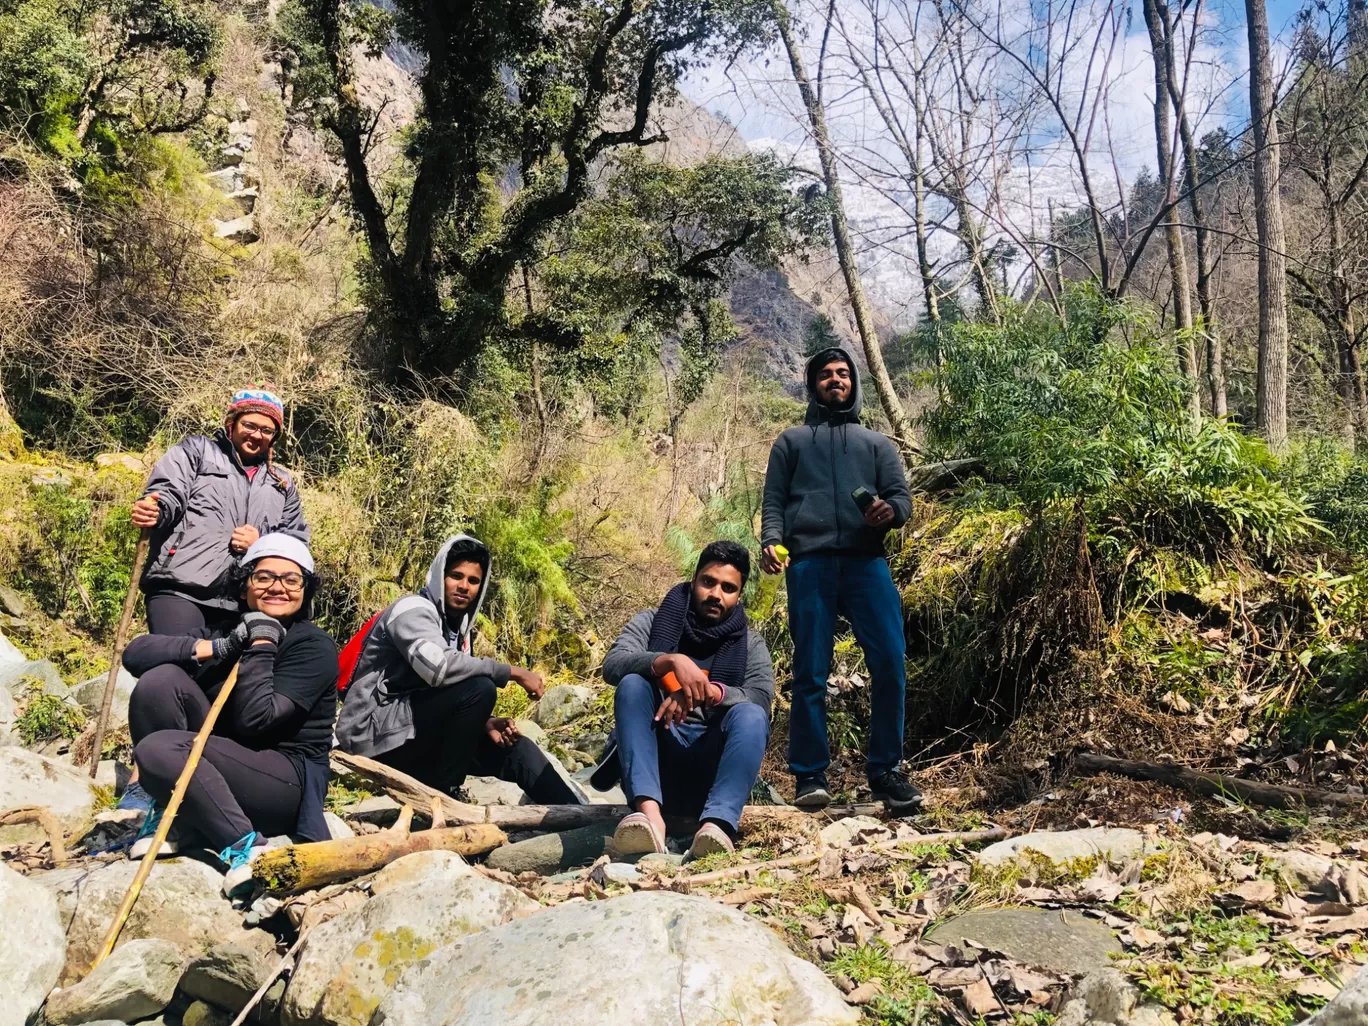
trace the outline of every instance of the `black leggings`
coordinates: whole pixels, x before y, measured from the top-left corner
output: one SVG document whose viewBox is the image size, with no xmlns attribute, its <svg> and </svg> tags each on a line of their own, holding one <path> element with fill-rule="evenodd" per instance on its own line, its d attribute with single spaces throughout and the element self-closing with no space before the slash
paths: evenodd
<svg viewBox="0 0 1368 1026">
<path fill-rule="evenodd" d="M 201 605 L 187 598 L 170 594 L 151 594 L 145 596 L 145 604 L 148 633 L 162 635 L 184 635 L 207 626 L 211 628 L 235 625 L 241 615 L 236 611 Z"/>
<path fill-rule="evenodd" d="M 295 832 L 303 791 L 295 764 L 278 750 L 253 750 L 223 736 L 210 735 L 184 798 L 177 819 L 203 836 L 208 847 L 218 850 L 240 841 L 250 831 L 267 837 Z M 178 665 L 161 665 L 141 676 L 130 698 L 129 721 L 142 786 L 164 808 L 187 761 L 196 733 L 206 718 L 211 703 L 197 683 Z"/>
<path fill-rule="evenodd" d="M 415 725 L 415 736 L 399 747 L 375 756 L 379 760 L 445 793 L 454 793 L 470 774 L 495 777 L 516 783 L 537 804 L 580 804 L 580 800 L 537 745 L 525 736 L 506 748 L 494 743 L 484 729 L 497 699 L 497 688 L 489 677 L 477 677 L 445 687 L 414 692 L 410 697 Z"/>
</svg>

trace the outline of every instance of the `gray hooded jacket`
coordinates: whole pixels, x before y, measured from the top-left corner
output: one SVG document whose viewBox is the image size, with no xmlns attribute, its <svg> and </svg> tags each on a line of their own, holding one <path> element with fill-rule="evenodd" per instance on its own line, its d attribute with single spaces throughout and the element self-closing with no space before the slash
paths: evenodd
<svg viewBox="0 0 1368 1026">
<path fill-rule="evenodd" d="M 454 630 L 448 622 L 445 600 L 445 575 L 448 552 L 457 541 L 479 541 L 463 533 L 446 539 L 430 565 L 426 585 L 416 594 L 402 597 L 381 612 L 369 631 L 345 695 L 336 728 L 338 746 L 354 755 L 373 756 L 392 750 L 414 737 L 414 716 L 411 701 L 412 693 L 425 688 L 456 686 L 476 676 L 490 677 L 498 687 L 508 683 L 511 667 L 492 659 L 476 657 L 471 653 L 474 622 L 488 591 L 492 574 L 488 565 L 475 604 Z"/>
<path fill-rule="evenodd" d="M 857 365 L 845 349 L 823 350 L 808 361 L 805 371 L 809 403 L 803 426 L 786 429 L 773 444 L 769 459 L 763 496 L 761 546 L 784 544 L 793 560 L 817 554 L 883 556 L 883 531 L 869 527 L 850 493 L 862 486 L 890 504 L 894 512 L 893 528 L 903 525 L 911 515 L 911 498 L 900 459 L 890 438 L 860 425 L 862 394 Z M 844 410 L 830 411 L 817 400 L 814 385 L 817 361 L 830 362 L 832 351 L 842 354 L 852 370 L 852 399 Z"/>
<path fill-rule="evenodd" d="M 228 546 L 235 527 L 252 524 L 264 535 L 275 531 L 293 535 L 307 544 L 310 536 L 294 481 L 281 470 L 260 464 L 251 479 L 223 430 L 213 438 L 194 435 L 172 447 L 155 466 L 143 493 L 159 492 L 160 518 L 152 533 L 152 556 L 140 582 L 145 594 L 177 594 L 209 607 L 236 610 L 240 599 L 229 587 L 229 578 L 239 559 Z"/>
</svg>

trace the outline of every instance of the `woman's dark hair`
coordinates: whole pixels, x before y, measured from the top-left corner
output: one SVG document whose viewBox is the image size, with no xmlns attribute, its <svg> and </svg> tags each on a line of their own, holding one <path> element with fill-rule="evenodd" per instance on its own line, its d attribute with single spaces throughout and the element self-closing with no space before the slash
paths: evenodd
<svg viewBox="0 0 1368 1026">
<path fill-rule="evenodd" d="M 746 548 L 735 542 L 724 540 L 710 542 L 702 551 L 696 565 L 695 576 L 708 565 L 720 564 L 733 566 L 740 572 L 743 588 L 750 574 L 750 555 Z"/>
<path fill-rule="evenodd" d="M 312 619 L 312 602 L 321 585 L 321 576 L 314 572 L 307 571 L 300 567 L 300 571 L 304 578 L 304 588 L 303 601 L 297 619 Z M 261 560 L 256 560 L 251 563 L 237 566 L 230 576 L 239 597 L 240 604 L 245 608 L 245 592 L 248 580 L 256 565 Z"/>
</svg>

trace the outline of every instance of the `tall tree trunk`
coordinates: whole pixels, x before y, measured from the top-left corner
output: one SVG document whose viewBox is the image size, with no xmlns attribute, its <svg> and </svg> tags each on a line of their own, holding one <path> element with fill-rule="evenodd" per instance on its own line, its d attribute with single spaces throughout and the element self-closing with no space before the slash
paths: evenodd
<svg viewBox="0 0 1368 1026">
<path fill-rule="evenodd" d="M 1279 188 L 1281 171 L 1280 144 L 1265 0 L 1245 0 L 1250 60 L 1251 116 L 1255 146 L 1254 163 L 1254 200 L 1259 248 L 1258 257 L 1259 317 L 1256 423 L 1272 448 L 1279 451 L 1287 444 L 1287 412 L 1288 334 L 1286 299 L 1286 241 Z"/>
<path fill-rule="evenodd" d="M 1339 370 L 1342 382 L 1341 392 L 1352 424 L 1355 448 L 1361 452 L 1368 447 L 1368 403 L 1363 372 L 1357 349 L 1358 330 L 1355 322 L 1352 293 L 1345 254 L 1345 238 L 1340 208 L 1330 188 L 1325 189 L 1327 202 L 1330 269 L 1329 289 L 1334 313 Z M 1333 182 L 1328 166 L 1326 170 L 1326 184 Z M 1329 163 L 1328 149 L 1325 162 Z"/>
<path fill-rule="evenodd" d="M 1198 382 L 1198 361 L 1192 320 L 1191 295 L 1184 243 L 1177 205 L 1178 192 L 1172 152 L 1173 138 L 1170 97 L 1168 88 L 1172 56 L 1166 31 L 1167 11 L 1160 0 L 1143 0 L 1144 15 L 1151 43 L 1155 87 L 1154 116 L 1158 170 L 1168 208 L 1164 218 L 1175 326 L 1177 334 L 1180 369 L 1190 384 L 1189 411 L 1195 422 L 1201 415 L 1201 397 Z"/>
<path fill-rule="evenodd" d="M 918 451 L 907 416 L 897 395 L 883 359 L 872 315 L 859 273 L 845 212 L 834 150 L 830 140 L 823 108 L 810 83 L 794 35 L 788 9 L 782 0 L 773 0 L 772 7 L 777 26 L 787 51 L 793 76 L 805 107 L 818 151 L 825 184 L 832 206 L 831 217 L 834 242 L 866 359 L 893 436 L 905 456 Z"/>
</svg>

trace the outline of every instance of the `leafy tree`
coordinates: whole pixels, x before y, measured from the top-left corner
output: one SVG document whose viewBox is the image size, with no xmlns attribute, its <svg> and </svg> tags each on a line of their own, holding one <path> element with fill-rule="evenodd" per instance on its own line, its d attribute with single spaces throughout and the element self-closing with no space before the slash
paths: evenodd
<svg viewBox="0 0 1368 1026">
<path fill-rule="evenodd" d="M 619 309 L 636 305 L 658 320 L 693 308 L 704 283 L 723 280 L 731 258 L 774 248 L 777 168 L 714 160 L 687 181 L 631 154 L 665 138 L 652 122 L 688 68 L 765 41 L 767 5 L 751 0 L 666 0 L 648 5 L 580 0 L 491 0 L 435 5 L 399 0 L 392 19 L 364 1 L 288 0 L 280 43 L 292 55 L 296 102 L 308 102 L 340 145 L 354 210 L 366 238 L 368 298 L 395 374 L 411 384 L 449 375 L 494 340 L 510 343 L 544 342 L 564 352 L 594 340 L 596 329 L 555 304 L 518 311 L 508 292 L 522 268 L 538 274 L 549 241 L 594 194 L 592 170 L 611 164 L 620 178 L 605 202 L 623 216 L 657 225 L 676 205 L 693 226 L 650 242 L 616 282 L 610 265 L 599 269 L 583 284 L 613 297 Z M 365 159 L 375 116 L 357 97 L 350 57 L 354 45 L 378 46 L 396 37 L 425 57 L 418 79 L 423 102 L 407 148 L 410 174 L 388 204 Z"/>
<path fill-rule="evenodd" d="M 151 137 L 185 131 L 204 119 L 213 92 L 215 60 L 219 45 L 218 21 L 211 6 L 194 0 L 105 0 L 73 5 L 52 0 L 0 0 L 0 127 L 67 161 L 87 184 L 102 183 L 156 159 L 146 144 Z"/>
<path fill-rule="evenodd" d="M 837 331 L 830 317 L 824 313 L 819 313 L 803 328 L 804 356 L 810 357 L 825 349 L 844 345 L 844 341 Z"/>
</svg>

